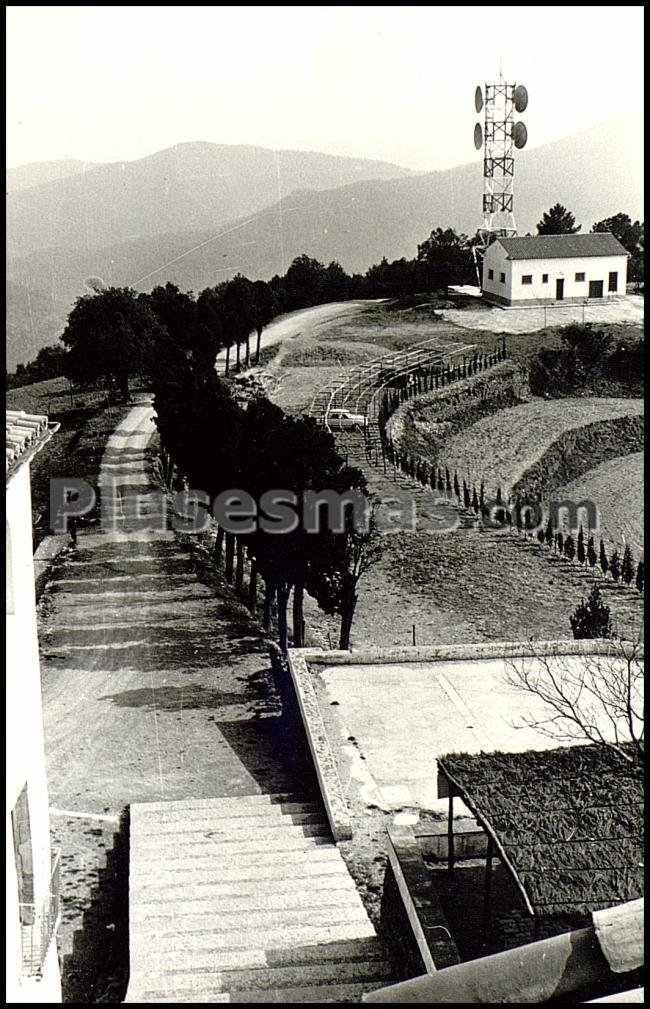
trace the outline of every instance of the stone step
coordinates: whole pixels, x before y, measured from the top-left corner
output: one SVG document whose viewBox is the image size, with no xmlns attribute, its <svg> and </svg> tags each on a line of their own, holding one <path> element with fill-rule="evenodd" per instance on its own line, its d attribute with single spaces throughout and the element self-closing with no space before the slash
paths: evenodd
<svg viewBox="0 0 650 1009">
<path fill-rule="evenodd" d="M 106 591 L 156 590 L 161 585 L 168 587 L 189 585 L 197 582 L 197 575 L 193 572 L 182 573 L 162 571 L 155 573 L 148 572 L 123 574 L 104 574 L 98 577 L 80 577 L 50 580 L 49 585 L 57 591 L 80 593 L 99 593 Z"/>
<path fill-rule="evenodd" d="M 260 847 L 255 841 L 247 850 L 219 845 L 210 846 L 207 854 L 196 852 L 189 856 L 179 851 L 175 857 L 165 856 L 165 861 L 175 879 L 182 870 L 210 870 L 222 879 L 222 869 L 230 871 L 239 869 L 241 875 L 227 878 L 251 879 L 251 868 L 274 865 L 284 867 L 288 871 L 289 856 L 294 856 L 294 861 L 300 865 L 307 864 L 306 859 L 323 851 L 323 858 L 341 859 L 341 855 L 328 838 L 298 838 L 283 841 L 270 852 L 268 845 Z M 140 881 L 145 878 L 151 879 L 152 874 L 160 874 L 160 854 L 156 852 L 147 852 L 146 859 L 138 855 L 137 862 L 132 859 L 131 866 L 131 878 Z"/>
<path fill-rule="evenodd" d="M 142 947 L 134 957 L 137 961 L 137 968 L 150 973 L 162 959 L 166 970 L 213 969 L 215 951 L 240 950 L 264 948 L 279 949 L 300 944 L 315 946 L 348 939 L 372 938 L 377 935 L 368 919 L 362 920 L 331 922 L 324 924 L 281 925 L 262 930 L 252 915 L 252 923 L 243 929 L 234 928 L 223 931 L 204 931 L 196 934 L 188 933 L 171 935 L 164 940 L 153 931 L 146 950 Z M 132 962 L 132 974 L 136 974 Z"/>
<path fill-rule="evenodd" d="M 362 984 L 369 982 L 387 983 L 385 979 L 390 976 L 390 968 L 384 960 L 377 959 L 366 962 L 329 962 L 291 966 L 224 970 L 207 975 L 199 973 L 193 983 L 179 982 L 177 975 L 158 977 L 158 983 L 164 980 L 166 986 L 157 988 L 146 988 L 147 979 L 143 979 L 140 998 L 145 1002 L 154 997 L 167 994 L 167 984 L 171 988 L 179 1001 L 193 1000 L 198 993 L 206 996 L 228 992 L 233 993 L 244 991 L 268 992 L 277 989 L 322 987 L 335 985 Z"/>
<path fill-rule="evenodd" d="M 203 888 L 209 889 L 214 886 L 235 887 L 239 893 L 241 887 L 259 887 L 261 883 L 274 887 L 283 881 L 300 885 L 334 877 L 349 878 L 349 873 L 338 851 L 324 846 L 305 853 L 285 853 L 279 860 L 271 852 L 264 857 L 249 857 L 219 866 L 218 876 L 206 879 L 205 868 L 196 868 L 193 861 L 190 868 L 175 868 L 172 879 L 162 876 L 156 863 L 149 863 L 132 871 L 130 879 L 130 890 L 132 898 L 151 900 L 153 894 L 164 896 L 168 892 L 175 895 L 178 888 L 192 888 L 193 893 L 201 893 Z M 207 868 L 215 868 L 212 861 Z"/>
<path fill-rule="evenodd" d="M 151 818 L 146 825 L 147 830 L 155 827 L 157 837 L 177 837 L 182 844 L 186 835 L 205 830 L 217 830 L 223 834 L 225 839 L 243 834 L 256 837 L 259 831 L 265 831 L 277 827 L 325 826 L 322 810 L 315 808 L 313 812 L 288 813 L 267 811 L 266 815 L 240 816 L 229 816 L 213 813 L 198 814 L 189 826 L 186 816 Z M 144 827 L 140 821 L 139 828 Z"/>
<path fill-rule="evenodd" d="M 232 893 L 208 896 L 202 893 L 198 894 L 187 887 L 182 895 L 172 899 L 148 901 L 141 896 L 137 908 L 131 913 L 131 921 L 151 920 L 156 917 L 165 918 L 188 915 L 194 913 L 218 915 L 236 910 L 244 912 L 263 911 L 278 911 L 284 909 L 311 909 L 315 907 L 339 905 L 348 905 L 359 898 L 353 882 L 350 886 L 344 876 L 333 876 L 327 887 L 310 885 L 313 881 L 291 880 L 292 885 L 282 890 L 275 887 L 270 891 L 257 885 L 256 890 L 250 894 Z"/>
<path fill-rule="evenodd" d="M 318 802 L 279 802 L 274 804 L 264 803 L 253 803 L 214 799 L 209 801 L 211 805 L 192 807 L 193 823 L 200 824 L 204 819 L 209 822 L 218 822 L 222 820 L 237 822 L 243 820 L 254 822 L 262 817 L 272 819 L 292 818 L 291 822 L 298 822 L 293 817 L 308 816 L 318 813 L 322 807 Z M 131 826 L 141 828 L 154 826 L 158 829 L 164 825 L 176 823 L 186 824 L 188 810 L 182 803 L 174 802 L 162 803 L 160 809 L 143 809 L 143 804 L 133 805 L 131 813 Z"/>
<path fill-rule="evenodd" d="M 205 881 L 205 874 L 195 874 L 183 883 L 170 883 L 164 880 L 158 884 L 144 885 L 137 888 L 138 903 L 154 910 L 159 905 L 181 904 L 191 898 L 192 906 L 199 906 L 206 902 L 218 903 L 224 900 L 241 901 L 256 900 L 260 905 L 271 906 L 271 901 L 281 907 L 282 900 L 294 898 L 299 900 L 306 896 L 315 896 L 323 890 L 332 895 L 343 891 L 356 892 L 355 885 L 344 866 L 338 871 L 329 871 L 329 866 L 337 863 L 324 863 L 320 871 L 306 873 L 302 867 L 296 867 L 296 874 L 289 877 L 277 878 L 269 876 L 246 880 L 237 879 L 229 881 Z"/>
<path fill-rule="evenodd" d="M 187 830 L 172 832 L 158 831 L 154 834 L 149 835 L 141 833 L 136 836 L 132 835 L 132 847 L 136 846 L 137 853 L 148 855 L 152 852 L 166 853 L 175 851 L 181 848 L 189 854 L 201 851 L 210 851 L 216 845 L 222 846 L 225 854 L 229 849 L 227 845 L 236 846 L 238 851 L 242 852 L 259 850 L 268 850 L 269 844 L 277 841 L 282 844 L 287 840 L 294 838 L 300 842 L 302 838 L 331 838 L 331 828 L 319 818 L 316 823 L 311 823 L 295 825 L 289 821 L 268 825 L 264 822 L 252 828 L 247 824 L 236 826 L 219 825 L 200 827 L 188 826 Z"/>
<path fill-rule="evenodd" d="M 155 944 L 158 951 L 197 948 L 219 948 L 222 936 L 246 934 L 254 944 L 257 932 L 273 933 L 288 928 L 308 925 L 313 928 L 344 924 L 367 923 L 367 915 L 359 895 L 347 895 L 345 902 L 329 904 L 325 894 L 322 906 L 306 909 L 298 907 L 292 908 L 240 910 L 236 907 L 221 910 L 217 913 L 196 913 L 160 915 L 156 912 L 149 917 L 132 918 L 137 927 L 140 937 L 149 934 L 155 937 Z"/>
<path fill-rule="evenodd" d="M 133 804 L 130 808 L 132 824 L 139 818 L 148 813 L 171 810 L 182 813 L 191 813 L 207 807 L 227 811 L 244 810 L 248 807 L 262 807 L 275 806 L 279 804 L 298 803 L 303 802 L 303 797 L 293 793 L 250 793 L 252 794 L 235 797 L 210 797 L 171 801 L 165 800 Z M 247 811 L 244 815 L 250 815 Z"/>
</svg>

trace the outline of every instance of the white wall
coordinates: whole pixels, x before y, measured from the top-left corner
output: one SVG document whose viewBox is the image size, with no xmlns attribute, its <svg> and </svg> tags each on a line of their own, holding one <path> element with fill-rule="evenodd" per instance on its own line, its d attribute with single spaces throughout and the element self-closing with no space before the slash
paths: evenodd
<svg viewBox="0 0 650 1009">
<path fill-rule="evenodd" d="M 6 872 L 7 1000 L 13 1003 L 36 1001 L 61 1002 L 61 994 L 57 953 L 50 951 L 42 980 L 28 979 L 22 976 L 20 923 L 18 913 L 18 891 L 11 814 L 23 786 L 27 783 L 33 855 L 34 887 L 35 902 L 45 899 L 50 889 L 51 857 L 49 826 L 49 806 L 46 773 L 34 581 L 31 494 L 29 466 L 24 464 L 12 475 L 6 489 L 6 545 L 10 555 L 7 566 L 6 661 Z"/>
<path fill-rule="evenodd" d="M 614 257 L 594 257 L 524 261 L 520 260 L 512 262 L 510 299 L 514 301 L 545 298 L 556 299 L 556 279 L 564 279 L 564 298 L 589 298 L 589 281 L 601 280 L 603 284 L 603 299 L 613 295 L 608 290 L 610 272 L 617 272 L 618 278 L 616 295 L 625 294 L 627 275 L 627 257 L 622 256 Z M 521 279 L 525 275 L 532 275 L 532 285 L 523 285 Z M 584 273 L 586 279 L 582 282 L 575 279 L 576 273 Z M 542 283 L 543 274 L 548 274 L 548 283 Z"/>
<path fill-rule="evenodd" d="M 497 239 L 485 252 L 483 267 L 483 291 L 513 303 L 548 300 L 556 303 L 556 279 L 564 279 L 564 299 L 585 299 L 589 297 L 589 280 L 599 280 L 603 281 L 603 298 L 625 294 L 627 278 L 627 256 L 531 260 L 508 260 L 506 252 Z M 608 290 L 610 272 L 618 272 L 617 292 L 613 293 Z M 521 278 L 526 275 L 532 275 L 532 284 L 523 284 Z M 576 273 L 585 273 L 585 282 L 575 281 Z M 505 283 L 500 282 L 501 273 L 505 274 Z M 543 283 L 543 274 L 548 274 L 548 281 Z M 490 269 L 494 274 L 493 280 L 488 277 Z"/>
</svg>

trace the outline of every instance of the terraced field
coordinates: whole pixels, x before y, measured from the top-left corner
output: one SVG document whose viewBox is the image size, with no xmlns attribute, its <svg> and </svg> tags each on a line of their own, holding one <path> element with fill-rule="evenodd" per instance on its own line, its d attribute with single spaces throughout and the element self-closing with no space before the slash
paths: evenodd
<svg viewBox="0 0 650 1009">
<path fill-rule="evenodd" d="M 642 415 L 644 411 L 643 399 L 626 399 L 576 398 L 546 401 L 535 399 L 484 418 L 449 440 L 445 453 L 445 461 L 452 472 L 455 468 L 461 476 L 469 474 L 474 482 L 485 481 L 488 490 L 494 491 L 498 485 L 504 490 L 511 488 L 532 465 L 537 462 L 563 433 L 599 421 L 604 421 L 626 416 Z"/>
<path fill-rule="evenodd" d="M 597 503 L 600 526 L 605 536 L 620 546 L 623 536 L 638 559 L 644 552 L 644 511 L 643 500 L 644 476 L 643 451 L 613 459 L 598 466 L 561 488 L 557 493 L 558 498 L 578 501 L 586 498 Z"/>
</svg>

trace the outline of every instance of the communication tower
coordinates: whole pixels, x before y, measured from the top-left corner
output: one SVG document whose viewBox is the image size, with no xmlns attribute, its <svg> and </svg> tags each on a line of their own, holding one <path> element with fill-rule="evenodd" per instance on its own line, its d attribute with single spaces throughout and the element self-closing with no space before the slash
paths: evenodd
<svg viewBox="0 0 650 1009">
<path fill-rule="evenodd" d="M 483 125 L 477 121 L 474 128 L 474 145 L 477 150 L 484 149 L 483 168 L 482 226 L 478 230 L 473 252 L 479 286 L 481 286 L 481 268 L 483 256 L 487 248 L 496 237 L 516 235 L 514 212 L 514 185 L 515 149 L 521 149 L 526 145 L 528 137 L 525 123 L 516 119 L 516 113 L 523 113 L 528 106 L 528 92 L 523 84 L 509 83 L 500 78 L 498 82 L 488 83 L 476 87 L 474 99 L 476 113 L 484 112 Z"/>
</svg>

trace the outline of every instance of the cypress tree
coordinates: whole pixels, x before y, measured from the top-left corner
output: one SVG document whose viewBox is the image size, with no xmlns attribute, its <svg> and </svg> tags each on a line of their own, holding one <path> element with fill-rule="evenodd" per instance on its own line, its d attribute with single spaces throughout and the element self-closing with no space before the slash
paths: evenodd
<svg viewBox="0 0 650 1009">
<path fill-rule="evenodd" d="M 621 575 L 621 566 L 620 557 L 618 551 L 615 549 L 610 561 L 610 572 L 614 581 L 619 582 Z"/>
<path fill-rule="evenodd" d="M 465 480 L 463 480 L 463 503 L 465 509 L 469 509 L 471 501 L 470 496 L 469 489 L 467 485 Z"/>
<path fill-rule="evenodd" d="M 456 470 L 454 474 L 454 479 L 453 483 L 454 493 L 457 499 L 460 501 L 460 490 L 457 472 Z"/>
<path fill-rule="evenodd" d="M 574 542 L 572 537 L 570 534 L 566 536 L 564 543 L 564 554 L 571 562 L 575 558 L 576 550 Z"/>
<path fill-rule="evenodd" d="M 500 485 L 497 489 L 496 496 L 496 502 L 499 507 L 502 503 L 502 493 Z"/>
<path fill-rule="evenodd" d="M 484 481 L 481 481 L 480 487 L 479 498 L 479 504 L 481 513 L 485 514 L 485 488 Z"/>
<path fill-rule="evenodd" d="M 473 486 L 472 495 L 472 507 L 477 516 L 479 512 L 479 502 L 478 497 L 475 486 Z"/>
<path fill-rule="evenodd" d="M 577 541 L 577 557 L 578 561 L 581 565 L 584 564 L 586 558 L 586 554 L 584 542 L 584 537 L 582 525 L 580 525 L 579 530 Z"/>
<path fill-rule="evenodd" d="M 444 492 L 445 488 L 445 481 L 443 473 L 441 467 L 438 468 L 437 485 L 439 492 Z"/>
<path fill-rule="evenodd" d="M 554 534 L 552 521 L 552 517 L 550 514 L 549 516 L 546 527 L 544 538 L 546 544 L 550 549 L 554 544 Z"/>
<path fill-rule="evenodd" d="M 544 529 L 540 527 L 537 531 L 536 535 L 539 543 L 543 546 L 545 542 L 546 535 Z"/>
<path fill-rule="evenodd" d="M 597 556 L 593 536 L 590 536 L 588 541 L 586 554 L 588 565 L 592 568 L 596 565 L 597 561 Z"/>
<path fill-rule="evenodd" d="M 562 533 L 559 531 L 556 535 L 556 540 L 557 550 L 560 555 L 564 554 L 563 553 L 564 547 L 564 542 Z"/>
<path fill-rule="evenodd" d="M 609 563 L 607 553 L 605 547 L 604 542 L 601 538 L 600 542 L 599 555 L 599 562 L 602 572 L 606 575 L 609 569 Z"/>
<path fill-rule="evenodd" d="M 621 571 L 621 577 L 625 584 L 630 585 L 635 576 L 634 563 L 630 547 L 627 543 L 624 550 Z"/>
<path fill-rule="evenodd" d="M 636 586 L 639 592 L 644 592 L 644 563 L 641 559 L 638 564 L 636 574 Z"/>
<path fill-rule="evenodd" d="M 523 524 L 521 503 L 518 497 L 515 502 L 515 516 L 516 526 L 519 533 L 522 533 Z M 497 495 L 497 501 L 498 499 L 499 491 Z"/>
<path fill-rule="evenodd" d="M 445 487 L 448 494 L 451 492 L 452 487 L 449 469 L 445 466 Z"/>
</svg>

